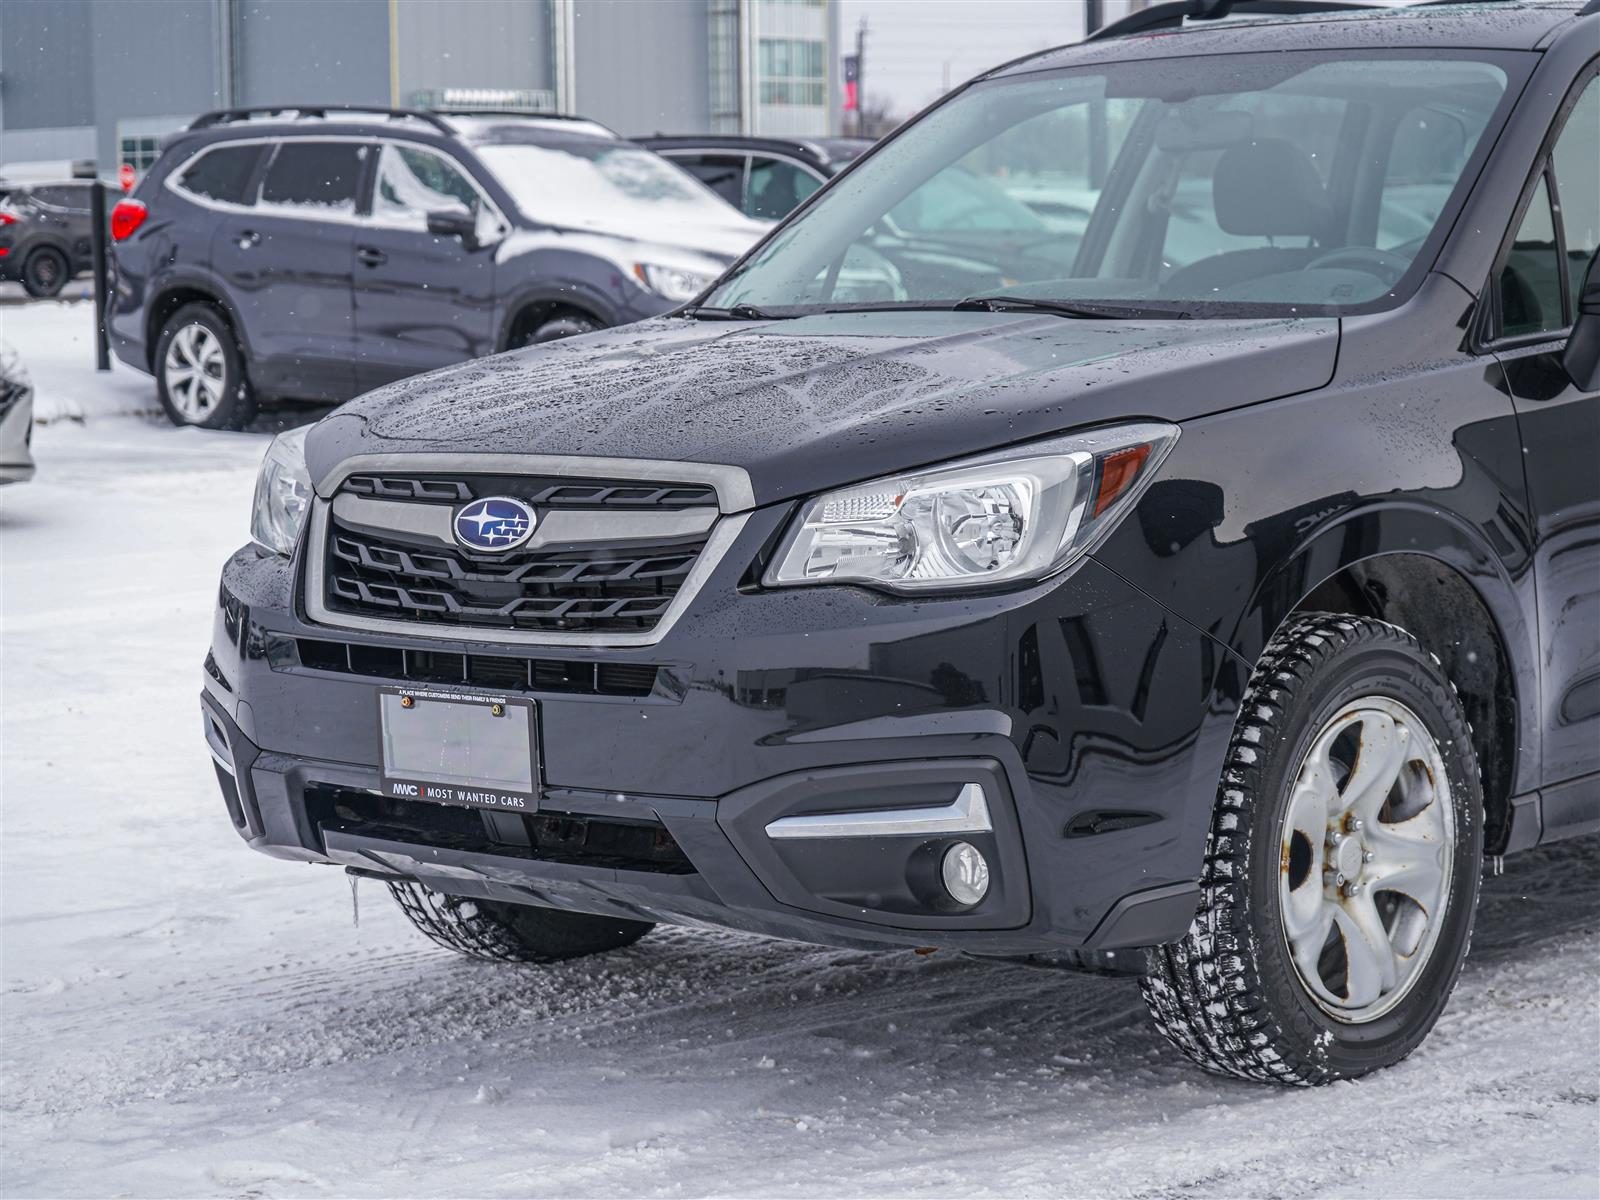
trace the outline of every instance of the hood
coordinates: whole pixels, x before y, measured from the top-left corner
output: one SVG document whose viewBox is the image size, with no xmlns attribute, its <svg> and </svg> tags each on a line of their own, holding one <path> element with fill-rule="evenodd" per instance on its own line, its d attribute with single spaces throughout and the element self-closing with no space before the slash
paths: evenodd
<svg viewBox="0 0 1600 1200">
<path fill-rule="evenodd" d="M 691 461 L 744 467 L 759 505 L 1085 426 L 1138 418 L 1185 419 L 1323 386 L 1332 377 L 1339 335 L 1335 317 L 1256 321 L 1102 321 L 977 312 L 841 313 L 769 322 L 720 322 L 665 318 L 478 360 L 386 386 L 351 402 L 320 424 L 307 442 L 313 479 L 350 455 L 383 452 L 511 452 Z"/>
</svg>

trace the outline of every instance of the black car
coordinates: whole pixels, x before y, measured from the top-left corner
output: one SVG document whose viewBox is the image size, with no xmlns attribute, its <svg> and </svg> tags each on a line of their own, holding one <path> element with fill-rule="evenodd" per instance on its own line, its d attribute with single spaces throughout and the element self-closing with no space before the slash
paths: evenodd
<svg viewBox="0 0 1600 1200">
<path fill-rule="evenodd" d="M 0 279 L 20 282 L 30 297 L 47 298 L 58 295 L 73 276 L 91 267 L 91 183 L 59 183 L 28 185 L 8 185 L 0 181 Z"/>
<path fill-rule="evenodd" d="M 935 947 L 1044 965 L 1136 973 L 1158 1025 L 1205 1069 L 1282 1083 L 1324 1083 L 1394 1063 L 1420 1043 L 1448 1000 L 1468 947 L 1481 871 L 1513 851 L 1600 829 L 1600 5 L 1509 5 L 1334 11 L 1185 20 L 1193 5 L 1156 6 L 1080 46 L 1038 54 L 974 80 L 871 152 L 680 313 L 384 387 L 272 445 L 259 480 L 252 543 L 228 561 L 204 684 L 204 724 L 234 826 L 258 850 L 382 879 L 426 934 L 477 956 L 537 963 L 629 944 L 657 922 L 706 923 L 847 948 Z M 1114 147 L 1070 273 L 1020 280 L 966 252 L 910 259 L 880 219 L 949 168 L 1082 184 L 1093 144 Z M 1206 203 L 1174 222 L 1170 201 L 1188 191 Z"/>
<path fill-rule="evenodd" d="M 783 218 L 833 176 L 869 149 L 874 141 L 864 138 L 787 138 L 729 135 L 657 135 L 635 139 L 638 143 L 685 168 L 730 203 L 755 219 L 776 220 Z"/>
<path fill-rule="evenodd" d="M 176 423 L 235 429 L 250 421 L 260 397 L 337 401 L 399 378 L 513 347 L 560 338 L 661 313 L 690 299 L 764 232 L 686 174 L 592 122 L 569 118 L 303 107 L 295 110 L 232 110 L 204 115 L 170 143 L 135 193 L 112 211 L 116 280 L 109 325 L 113 348 L 124 362 L 155 375 L 162 404 Z"/>
</svg>

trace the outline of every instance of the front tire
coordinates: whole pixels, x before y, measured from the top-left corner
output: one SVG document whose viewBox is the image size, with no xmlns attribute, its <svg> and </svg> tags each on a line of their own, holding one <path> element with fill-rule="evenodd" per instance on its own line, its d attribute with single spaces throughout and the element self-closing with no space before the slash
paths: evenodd
<svg viewBox="0 0 1600 1200">
<path fill-rule="evenodd" d="M 257 405 L 245 374 L 243 358 L 231 328 L 220 312 L 209 303 L 198 302 L 181 306 L 164 325 L 156 343 L 154 365 L 160 401 L 174 425 L 235 430 L 245 428 L 256 415 Z"/>
<path fill-rule="evenodd" d="M 654 928 L 652 923 L 537 907 L 444 895 L 412 882 L 390 882 L 388 888 L 404 914 L 417 929 L 439 945 L 467 956 L 488 961 L 542 964 L 614 950 L 633 944 Z"/>
<path fill-rule="evenodd" d="M 71 276 L 70 264 L 66 255 L 55 247 L 46 246 L 33 250 L 23 264 L 21 282 L 28 295 L 36 299 L 51 298 L 60 294 Z"/>
<path fill-rule="evenodd" d="M 1432 1030 L 1455 985 L 1470 940 L 1481 868 L 1483 796 L 1471 733 L 1460 699 L 1440 665 L 1407 631 L 1377 620 L 1328 614 L 1296 616 L 1272 638 L 1252 676 L 1238 716 L 1208 838 L 1199 911 L 1183 941 L 1155 952 L 1155 970 L 1140 986 L 1159 1029 L 1192 1061 L 1214 1073 L 1289 1084 L 1319 1084 L 1366 1074 L 1404 1059 Z"/>
<path fill-rule="evenodd" d="M 570 311 L 550 317 L 532 328 L 524 330 L 514 349 L 555 341 L 596 331 L 603 327 L 599 321 L 585 314 Z"/>
</svg>

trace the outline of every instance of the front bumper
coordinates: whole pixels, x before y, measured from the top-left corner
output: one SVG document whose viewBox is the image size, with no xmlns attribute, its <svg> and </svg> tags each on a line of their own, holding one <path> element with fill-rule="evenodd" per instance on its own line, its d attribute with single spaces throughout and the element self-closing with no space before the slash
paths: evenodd
<svg viewBox="0 0 1600 1200">
<path fill-rule="evenodd" d="M 650 647 L 521 649 L 569 669 L 559 685 L 526 693 L 538 701 L 542 792 L 539 812 L 508 825 L 470 809 L 395 812 L 379 793 L 377 693 L 444 655 L 506 655 L 507 645 L 390 636 L 309 623 L 297 602 L 291 565 L 247 547 L 227 563 L 203 698 L 207 730 L 236 828 L 257 850 L 414 878 L 444 892 L 682 923 L 705 923 L 838 946 L 939 945 L 987 954 L 1033 954 L 1154 944 L 1180 937 L 1193 914 L 1204 839 L 1233 714 L 1209 700 L 1236 664 L 1213 642 L 1092 559 L 1033 589 L 957 599 L 903 600 L 844 586 L 761 591 L 742 586 L 748 565 L 788 518 L 789 506 L 755 510 L 687 615 Z M 781 839 L 767 829 L 785 815 L 948 805 L 971 782 L 983 786 L 990 828 L 975 833 Z M 976 843 L 992 866 L 989 895 L 965 910 L 938 891 L 936 861 L 955 839 Z M 546 845 L 539 830 L 559 826 L 610 837 L 619 829 L 656 830 L 667 860 L 574 851 L 569 838 Z M 656 667 L 647 695 L 597 694 L 595 667 Z"/>
<path fill-rule="evenodd" d="M 31 452 L 31 437 L 33 425 L 33 407 L 31 395 L 27 395 L 0 415 L 0 484 L 22 482 L 32 478 L 35 472 L 35 465 Z"/>
</svg>

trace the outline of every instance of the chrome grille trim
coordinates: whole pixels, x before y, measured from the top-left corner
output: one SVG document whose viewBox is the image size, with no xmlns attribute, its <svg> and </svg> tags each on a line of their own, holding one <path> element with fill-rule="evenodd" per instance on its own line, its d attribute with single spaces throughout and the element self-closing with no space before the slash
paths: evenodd
<svg viewBox="0 0 1600 1200">
<path fill-rule="evenodd" d="M 656 461 L 544 456 L 407 454 L 361 456 L 346 460 L 319 479 L 301 548 L 304 554 L 304 600 L 308 617 L 318 625 L 463 643 L 589 647 L 638 647 L 655 645 L 670 632 L 732 547 L 748 521 L 753 500 L 747 473 L 738 468 Z M 334 611 L 327 604 L 328 537 L 335 494 L 348 476 L 381 471 L 417 475 L 445 472 L 464 474 L 517 474 L 589 478 L 606 477 L 656 481 L 663 478 L 710 485 L 717 490 L 720 511 L 727 514 L 713 524 L 696 561 L 656 623 L 648 630 L 581 632 L 521 629 L 393 619 Z M 639 538 L 648 540 L 663 534 L 662 517 L 671 516 L 674 521 L 704 523 L 708 514 L 639 514 Z M 613 542 L 623 534 L 629 514 L 605 514 L 603 541 Z M 366 509 L 372 516 L 391 508 L 389 503 L 366 501 L 382 507 Z"/>
<path fill-rule="evenodd" d="M 541 510 L 535 531 L 518 549 L 531 552 L 551 544 L 616 543 L 670 541 L 710 530 L 718 514 L 707 505 L 700 509 L 652 512 Z M 332 513 L 343 524 L 386 532 L 409 533 L 453 548 L 453 505 L 398 502 L 341 493 L 332 498 Z"/>
<path fill-rule="evenodd" d="M 359 455 L 339 462 L 316 482 L 317 496 L 329 500 L 350 475 L 392 472 L 405 475 L 423 475 L 445 473 L 538 475 L 700 483 L 712 486 L 717 492 L 719 510 L 726 514 L 745 512 L 755 507 L 753 488 L 747 471 L 736 466 L 660 460 L 553 455 L 435 453 Z"/>
</svg>

